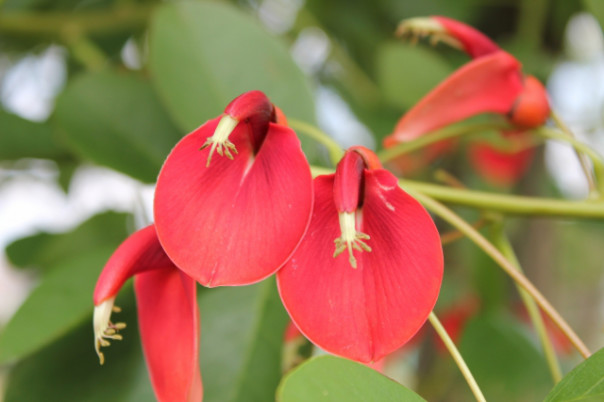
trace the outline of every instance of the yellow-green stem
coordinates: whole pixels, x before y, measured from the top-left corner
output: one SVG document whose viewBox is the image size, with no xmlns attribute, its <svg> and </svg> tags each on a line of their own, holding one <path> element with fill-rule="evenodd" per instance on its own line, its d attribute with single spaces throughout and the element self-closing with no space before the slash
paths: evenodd
<svg viewBox="0 0 604 402">
<path fill-rule="evenodd" d="M 447 207 L 435 200 L 417 191 L 410 191 L 408 192 L 428 209 L 462 232 L 497 263 L 517 284 L 527 291 L 541 308 L 552 320 L 560 329 L 584 358 L 588 358 L 591 353 L 582 341 L 556 310 L 525 276 L 519 271 L 503 256 L 499 250 L 475 229 Z"/>
<path fill-rule="evenodd" d="M 550 216 L 565 218 L 600 219 L 604 219 L 604 201 L 599 200 L 570 201 L 547 198 L 519 196 L 492 193 L 472 190 L 462 189 L 416 181 L 402 179 L 398 182 L 404 190 L 420 192 L 437 200 L 457 205 L 517 215 Z M 333 169 L 315 166 L 311 166 L 311 171 L 314 177 L 321 175 L 334 173 Z"/>
<path fill-rule="evenodd" d="M 431 312 L 428 318 L 431 324 L 445 345 L 467 382 L 477 401 L 485 402 L 486 400 L 476 381 L 460 353 L 448 334 L 435 314 Z"/>
<path fill-rule="evenodd" d="M 335 167 L 343 155 L 343 151 L 339 145 L 329 136 L 314 126 L 305 122 L 293 119 L 288 119 L 288 126 L 292 128 L 293 130 L 298 131 L 320 143 L 326 147 L 329 153 L 330 159 Z"/>
<path fill-rule="evenodd" d="M 384 163 L 394 159 L 401 155 L 411 152 L 437 142 L 444 140 L 450 139 L 464 135 L 476 134 L 488 130 L 501 130 L 510 129 L 510 124 L 492 122 L 490 123 L 466 124 L 449 126 L 432 132 L 427 133 L 415 139 L 402 143 L 396 145 L 378 152 L 379 159 Z"/>
<path fill-rule="evenodd" d="M 0 12 L 0 33 L 9 33 L 15 35 L 31 36 L 58 37 L 62 36 L 66 25 L 73 25 L 83 34 L 109 34 L 121 30 L 131 30 L 144 26 L 156 5 L 146 5 L 124 4 L 103 10 L 70 12 Z"/>
<path fill-rule="evenodd" d="M 588 219 L 604 219 L 604 201 L 591 199 L 580 201 L 571 201 L 548 198 L 510 195 L 455 188 L 428 183 L 403 179 L 399 181 L 404 190 L 411 191 L 418 191 L 440 201 L 473 208 L 483 209 L 510 214 L 518 215 L 551 216 Z"/>
<path fill-rule="evenodd" d="M 548 334 L 541 314 L 538 307 L 535 302 L 527 292 L 516 283 L 517 288 L 531 320 L 538 334 L 551 375 L 556 384 L 562 379 L 562 374 L 559 362 Z M 502 222 L 497 222 L 492 227 L 493 242 L 510 263 L 514 265 L 522 273 L 521 266 L 517 258 L 508 238 L 505 234 Z"/>
<path fill-rule="evenodd" d="M 94 43 L 84 36 L 79 34 L 79 33 L 65 38 L 65 42 L 71 52 L 72 56 L 90 71 L 99 71 L 107 64 L 107 58 L 101 49 L 97 47 Z"/>
</svg>

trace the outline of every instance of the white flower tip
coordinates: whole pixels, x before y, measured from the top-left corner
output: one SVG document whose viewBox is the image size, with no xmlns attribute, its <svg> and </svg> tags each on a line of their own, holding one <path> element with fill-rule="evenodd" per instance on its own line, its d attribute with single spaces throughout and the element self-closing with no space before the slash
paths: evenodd
<svg viewBox="0 0 604 402">
<path fill-rule="evenodd" d="M 100 364 L 104 365 L 104 356 L 100 349 L 102 347 L 110 346 L 108 339 L 121 340 L 123 337 L 116 332 L 126 327 L 126 323 L 113 323 L 110 321 L 111 313 L 121 311 L 118 307 L 114 306 L 114 302 L 115 298 L 109 298 L 94 308 L 93 322 L 95 350 L 99 358 Z"/>
<path fill-rule="evenodd" d="M 353 254 L 353 250 L 371 252 L 371 247 L 364 242 L 371 238 L 366 234 L 356 230 L 356 212 L 344 212 L 339 214 L 339 220 L 341 233 L 340 237 L 334 240 L 335 246 L 334 259 L 346 249 L 348 249 L 349 259 L 349 263 L 353 268 L 357 268 L 357 261 Z"/>
<path fill-rule="evenodd" d="M 219 122 L 212 136 L 208 138 L 201 148 L 201 150 L 211 145 L 210 152 L 207 160 L 206 167 L 209 167 L 213 153 L 216 151 L 220 156 L 225 156 L 233 161 L 234 158 L 231 152 L 237 154 L 238 152 L 234 144 L 227 139 L 239 122 L 239 121 L 227 114 L 225 114 Z"/>
</svg>

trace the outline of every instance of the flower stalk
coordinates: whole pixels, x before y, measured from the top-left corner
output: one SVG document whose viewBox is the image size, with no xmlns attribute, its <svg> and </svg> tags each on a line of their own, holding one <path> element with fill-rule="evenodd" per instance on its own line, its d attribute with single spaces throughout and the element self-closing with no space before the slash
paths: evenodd
<svg viewBox="0 0 604 402">
<path fill-rule="evenodd" d="M 497 263 L 517 284 L 527 291 L 544 312 L 549 316 L 584 358 L 587 359 L 591 354 L 588 348 L 557 311 L 533 284 L 490 242 L 468 223 L 444 205 L 428 196 L 417 191 L 407 190 L 410 194 L 424 205 L 429 210 L 462 232 Z"/>
<path fill-rule="evenodd" d="M 535 302 L 527 292 L 517 284 L 516 285 L 519 293 L 537 333 L 544 352 L 545 357 L 554 383 L 558 383 L 562 378 L 561 368 L 552 344 L 550 337 L 549 337 L 541 314 L 538 307 Z M 508 238 L 504 232 L 502 222 L 498 222 L 492 225 L 493 242 L 509 262 L 514 265 L 519 272 L 523 271 Z"/>
<path fill-rule="evenodd" d="M 451 355 L 461 372 L 469 386 L 477 401 L 482 402 L 487 402 L 481 390 L 471 372 L 457 348 L 438 318 L 432 311 L 428 317 L 429 321 Z"/>
</svg>

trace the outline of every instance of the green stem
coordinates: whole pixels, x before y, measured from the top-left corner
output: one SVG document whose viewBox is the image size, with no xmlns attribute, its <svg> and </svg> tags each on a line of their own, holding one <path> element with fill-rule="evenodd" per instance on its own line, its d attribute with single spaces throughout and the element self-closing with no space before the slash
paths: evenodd
<svg viewBox="0 0 604 402">
<path fill-rule="evenodd" d="M 99 71 L 107 64 L 107 57 L 100 48 L 87 38 L 79 33 L 73 33 L 66 36 L 64 40 L 71 52 L 72 56 L 90 71 Z"/>
<path fill-rule="evenodd" d="M 575 201 L 570 201 L 547 198 L 509 195 L 454 188 L 423 182 L 401 179 L 399 183 L 403 189 L 409 192 L 420 192 L 430 197 L 443 202 L 474 208 L 517 215 L 552 216 L 564 218 L 604 219 L 604 201 L 593 200 Z M 333 169 L 311 166 L 313 176 L 333 173 Z"/>
<path fill-rule="evenodd" d="M 587 145 L 577 140 L 567 128 L 562 132 L 557 130 L 545 127 L 540 127 L 534 131 L 544 138 L 566 142 L 573 146 L 578 155 L 578 157 L 590 187 L 590 193 L 596 196 L 604 194 L 604 163 L 600 155 Z M 591 174 L 591 171 L 585 158 L 586 155 L 591 161 L 593 166 L 594 178 Z M 566 127 L 559 119 L 555 119 L 556 123 L 562 127 Z"/>
<path fill-rule="evenodd" d="M 378 154 L 379 159 L 384 163 L 394 159 L 403 154 L 411 152 L 429 145 L 440 141 L 457 137 L 464 135 L 476 134 L 488 130 L 504 130 L 510 128 L 509 124 L 491 122 L 490 123 L 467 124 L 450 126 L 428 133 L 407 142 L 401 143 L 387 149 L 382 150 Z"/>
<path fill-rule="evenodd" d="M 530 318 L 536 330 L 542 346 L 546 360 L 550 370 L 554 383 L 558 383 L 562 378 L 562 374 L 560 366 L 551 341 L 549 337 L 541 314 L 538 307 L 535 302 L 527 292 L 517 284 L 516 285 L 522 300 L 528 312 Z M 522 269 L 508 238 L 505 234 L 502 222 L 498 222 L 492 226 L 493 228 L 493 243 L 501 252 L 508 261 L 515 266 L 518 271 L 522 273 Z"/>
<path fill-rule="evenodd" d="M 462 232 L 489 256 L 520 286 L 527 291 L 546 314 L 550 317 L 584 358 L 588 358 L 592 354 L 577 335 L 555 309 L 530 281 L 507 260 L 496 247 L 485 238 L 475 229 L 456 214 L 445 206 L 437 201 L 417 191 L 409 191 L 410 194 L 420 202 L 428 209 Z"/>
<path fill-rule="evenodd" d="M 465 378 L 469 386 L 477 401 L 482 402 L 486 402 L 485 398 L 467 365 L 455 345 L 437 317 L 432 311 L 428 317 L 431 324 L 443 342 Z"/>
<path fill-rule="evenodd" d="M 69 13 L 55 12 L 36 13 L 10 12 L 0 13 L 0 33 L 22 35 L 48 36 L 61 37 L 66 26 L 70 28 L 77 27 L 78 31 L 86 35 L 95 34 L 111 33 L 117 30 L 134 29 L 145 25 L 154 7 L 129 4 L 125 4 L 106 10 Z"/>
<path fill-rule="evenodd" d="M 329 153 L 330 159 L 335 167 L 344 153 L 340 146 L 330 137 L 319 129 L 312 125 L 305 122 L 293 119 L 288 119 L 288 126 L 292 128 L 293 130 L 298 131 L 315 140 L 325 146 Z"/>
<path fill-rule="evenodd" d="M 484 209 L 510 214 L 521 215 L 531 215 L 552 216 L 576 218 L 604 218 L 604 201 L 597 200 L 570 201 L 546 198 L 509 195 L 454 188 L 439 185 L 408 180 L 400 180 L 401 187 L 408 191 L 418 191 L 440 201 L 473 208 Z"/>
</svg>

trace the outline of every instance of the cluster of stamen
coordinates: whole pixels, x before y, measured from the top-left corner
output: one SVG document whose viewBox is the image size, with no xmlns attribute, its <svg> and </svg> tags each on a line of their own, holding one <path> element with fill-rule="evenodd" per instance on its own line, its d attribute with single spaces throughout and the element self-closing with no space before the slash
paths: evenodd
<svg viewBox="0 0 604 402">
<path fill-rule="evenodd" d="M 93 322 L 95 337 L 95 349 L 101 365 L 104 363 L 104 356 L 100 349 L 102 347 L 110 346 L 109 339 L 114 340 L 121 340 L 124 338 L 116 332 L 126 327 L 126 323 L 113 323 L 109 320 L 112 312 L 118 313 L 122 310 L 118 307 L 113 305 L 114 301 L 114 297 L 105 301 L 98 306 L 95 307 L 94 312 Z"/>
<path fill-rule="evenodd" d="M 431 18 L 418 18 L 413 18 L 403 21 L 398 27 L 396 31 L 396 35 L 403 38 L 407 36 L 414 45 L 420 38 L 429 37 L 430 43 L 435 45 L 441 42 L 458 49 L 463 49 L 462 43 L 457 39 L 449 35 L 448 33 L 439 22 Z"/>
<path fill-rule="evenodd" d="M 227 114 L 222 117 L 217 126 L 213 135 L 207 139 L 200 149 L 204 149 L 209 146 L 211 146 L 206 165 L 207 168 L 210 165 L 212 156 L 215 150 L 220 156 L 226 156 L 230 161 L 234 159 L 232 152 L 237 154 L 238 152 L 235 146 L 228 138 L 238 123 L 240 122 Z"/>
<path fill-rule="evenodd" d="M 335 246 L 334 259 L 346 249 L 348 249 L 349 259 L 349 263 L 353 268 L 357 268 L 357 264 L 356 259 L 353 254 L 353 249 L 361 252 L 364 251 L 371 252 L 371 247 L 365 243 L 365 240 L 369 240 L 371 236 L 356 230 L 356 215 L 354 211 L 349 213 L 345 212 L 339 214 L 339 220 L 341 233 L 341 237 L 334 239 Z"/>
</svg>

